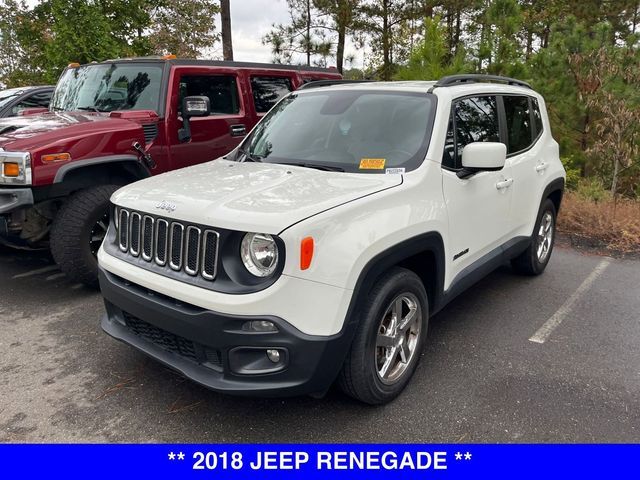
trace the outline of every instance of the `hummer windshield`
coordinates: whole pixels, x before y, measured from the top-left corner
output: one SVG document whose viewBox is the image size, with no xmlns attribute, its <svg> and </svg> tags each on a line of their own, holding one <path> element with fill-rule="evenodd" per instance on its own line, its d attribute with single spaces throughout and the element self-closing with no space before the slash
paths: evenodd
<svg viewBox="0 0 640 480">
<path fill-rule="evenodd" d="M 57 85 L 51 104 L 51 110 L 67 111 L 82 110 L 101 112 L 108 112 L 116 110 L 153 110 L 157 112 L 159 106 L 162 71 L 162 64 L 127 64 L 110 63 L 106 64 L 85 65 L 75 68 L 68 68 L 61 77 Z"/>
<path fill-rule="evenodd" d="M 435 97 L 424 93 L 360 90 L 320 90 L 291 94 L 274 107 L 239 149 L 238 160 L 300 165 L 307 167 L 328 170 L 367 173 L 383 173 L 398 172 L 415 168 L 422 163 L 426 155 L 435 109 Z"/>
</svg>

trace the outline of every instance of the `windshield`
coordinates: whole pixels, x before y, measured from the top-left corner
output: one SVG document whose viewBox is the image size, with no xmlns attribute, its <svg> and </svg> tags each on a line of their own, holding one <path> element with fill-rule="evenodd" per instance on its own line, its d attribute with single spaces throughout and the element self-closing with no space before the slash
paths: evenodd
<svg viewBox="0 0 640 480">
<path fill-rule="evenodd" d="M 51 109 L 64 111 L 83 110 L 107 112 L 117 110 L 151 110 L 158 111 L 160 94 L 160 88 L 162 73 L 162 66 L 150 64 L 115 64 L 106 64 L 88 65 L 67 69 L 62 75 L 57 85 L 51 104 Z"/>
<path fill-rule="evenodd" d="M 19 89 L 10 89 L 2 91 L 0 91 L 0 108 L 7 104 L 20 94 L 25 90 L 17 88 Z"/>
<path fill-rule="evenodd" d="M 421 93 L 370 91 L 323 91 L 293 94 L 283 100 L 266 115 L 245 143 L 241 152 L 245 153 L 248 160 L 289 164 L 301 164 L 314 167 L 364 173 L 385 173 L 389 168 L 412 169 L 421 164 L 426 154 L 435 106 L 434 97 Z"/>
</svg>

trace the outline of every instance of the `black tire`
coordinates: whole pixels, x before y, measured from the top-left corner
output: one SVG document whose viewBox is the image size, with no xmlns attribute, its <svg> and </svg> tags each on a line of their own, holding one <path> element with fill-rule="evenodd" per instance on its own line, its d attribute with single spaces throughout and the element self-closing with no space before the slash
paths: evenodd
<svg viewBox="0 0 640 480">
<path fill-rule="evenodd" d="M 388 403 L 400 394 L 406 386 L 414 373 L 425 344 L 428 322 L 428 297 L 420 278 L 411 271 L 400 268 L 393 268 L 376 282 L 369 294 L 362 311 L 359 326 L 338 378 L 338 385 L 348 395 L 360 401 L 373 405 Z M 404 295 L 414 298 L 421 311 L 415 310 L 420 317 L 415 323 L 420 325 L 419 333 L 416 337 L 415 345 L 408 362 L 404 362 L 404 371 L 391 383 L 383 381 L 379 373 L 378 355 L 382 347 L 378 346 L 378 334 L 382 332 L 385 315 L 394 300 Z"/>
<path fill-rule="evenodd" d="M 109 200 L 112 194 L 120 187 L 116 185 L 102 185 L 81 190 L 70 196 L 57 213 L 52 225 L 50 239 L 50 246 L 53 257 L 60 268 L 70 280 L 83 283 L 94 288 L 98 287 L 98 271 L 96 241 L 92 247 L 91 238 L 93 229 L 101 221 L 108 219 L 109 211 Z"/>
<path fill-rule="evenodd" d="M 534 276 L 543 273 L 551 257 L 555 241 L 556 231 L 556 220 L 557 212 L 554 204 L 550 199 L 546 199 L 538 215 L 532 236 L 528 247 L 523 253 L 511 260 L 512 267 L 519 274 Z M 551 219 L 551 238 L 547 252 L 542 260 L 538 254 L 538 248 L 541 242 L 541 238 L 539 234 L 541 225 L 547 214 L 549 214 Z"/>
</svg>

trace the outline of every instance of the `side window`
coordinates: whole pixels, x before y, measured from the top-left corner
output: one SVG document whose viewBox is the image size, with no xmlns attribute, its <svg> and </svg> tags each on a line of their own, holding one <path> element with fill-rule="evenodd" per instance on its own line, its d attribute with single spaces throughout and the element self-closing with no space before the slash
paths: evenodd
<svg viewBox="0 0 640 480">
<path fill-rule="evenodd" d="M 15 115 L 19 114 L 23 110 L 29 108 L 48 108 L 51 99 L 52 93 L 51 91 L 46 91 L 33 94 L 22 100 L 17 104 L 12 107 L 12 114 Z"/>
<path fill-rule="evenodd" d="M 475 142 L 500 142 L 497 101 L 495 96 L 482 96 L 480 97 L 471 97 L 456 101 L 453 106 L 453 126 L 447 134 L 447 144 L 453 141 L 453 147 L 448 147 L 453 151 L 448 162 L 453 164 L 452 168 L 462 168 L 462 151 L 467 144 Z M 443 166 L 448 166 L 443 162 Z"/>
<path fill-rule="evenodd" d="M 235 76 L 191 75 L 181 76 L 179 88 L 179 98 L 178 109 L 180 112 L 184 97 L 189 96 L 206 96 L 210 99 L 211 115 L 222 114 L 237 114 L 240 110 L 236 80 Z"/>
<path fill-rule="evenodd" d="M 291 79 L 283 77 L 267 77 L 255 76 L 251 78 L 251 84 L 256 112 L 261 113 L 269 111 L 277 102 L 281 98 L 292 90 Z"/>
<path fill-rule="evenodd" d="M 536 136 L 540 134 L 543 130 L 543 126 L 541 113 L 539 107 L 537 99 L 531 97 L 533 115 L 536 134 Z"/>
<path fill-rule="evenodd" d="M 503 99 L 505 111 L 507 135 L 507 153 L 510 154 L 524 150 L 531 146 L 533 139 L 533 132 L 529 102 L 529 98 L 525 96 L 504 96 Z"/>
</svg>

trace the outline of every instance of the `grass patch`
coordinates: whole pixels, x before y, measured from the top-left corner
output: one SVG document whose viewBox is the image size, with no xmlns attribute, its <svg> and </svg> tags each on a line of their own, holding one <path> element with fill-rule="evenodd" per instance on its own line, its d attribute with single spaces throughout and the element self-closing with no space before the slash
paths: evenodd
<svg viewBox="0 0 640 480">
<path fill-rule="evenodd" d="M 574 245 L 578 246 L 604 249 L 613 254 L 640 254 L 640 201 L 620 198 L 615 201 L 609 196 L 596 200 L 575 192 L 567 191 L 564 196 L 558 221 L 558 228 L 559 232 L 569 237 Z"/>
</svg>

